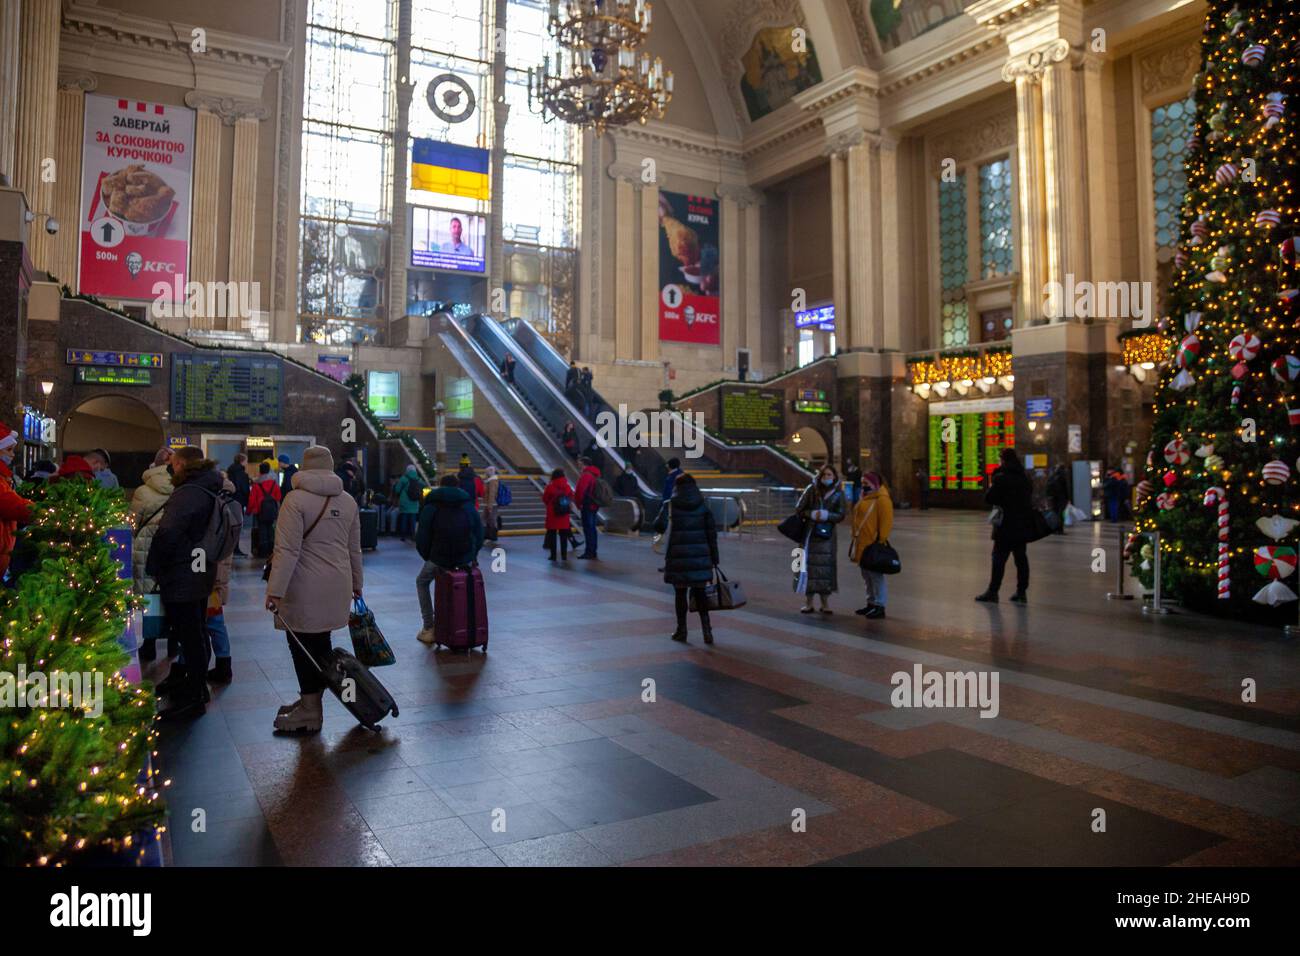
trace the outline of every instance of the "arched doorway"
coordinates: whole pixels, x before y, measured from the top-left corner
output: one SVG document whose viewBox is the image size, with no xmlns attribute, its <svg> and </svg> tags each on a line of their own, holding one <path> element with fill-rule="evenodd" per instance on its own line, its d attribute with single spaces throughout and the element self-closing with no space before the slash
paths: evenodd
<svg viewBox="0 0 1300 956">
<path fill-rule="evenodd" d="M 787 446 L 791 452 L 818 467 L 826 463 L 829 456 L 829 450 L 825 439 L 820 432 L 810 426 L 804 426 L 797 430 L 791 437 Z"/>
<path fill-rule="evenodd" d="M 140 483 L 142 472 L 151 465 L 154 455 L 164 443 L 164 433 L 159 419 L 151 409 L 139 400 L 125 395 L 107 394 L 88 399 L 77 405 L 66 417 L 60 429 L 60 447 L 63 454 L 79 454 L 99 447 L 110 453 L 112 469 L 124 488 L 133 488 Z"/>
</svg>

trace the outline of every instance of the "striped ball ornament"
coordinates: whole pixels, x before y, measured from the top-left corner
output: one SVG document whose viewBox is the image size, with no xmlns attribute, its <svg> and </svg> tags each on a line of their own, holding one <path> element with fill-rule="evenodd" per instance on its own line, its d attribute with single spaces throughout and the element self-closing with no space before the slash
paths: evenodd
<svg viewBox="0 0 1300 956">
<path fill-rule="evenodd" d="M 1300 375 L 1300 358 L 1292 354 L 1288 354 L 1279 357 L 1272 362 L 1270 368 L 1272 375 L 1277 381 L 1285 383 L 1295 381 Z"/>
<path fill-rule="evenodd" d="M 1285 483 L 1291 475 L 1291 468 L 1282 460 L 1274 460 L 1265 464 L 1261 471 L 1262 477 L 1267 484 L 1275 486 Z"/>
<path fill-rule="evenodd" d="M 1223 164 L 1216 170 L 1215 179 L 1221 185 L 1227 185 L 1235 180 L 1239 172 L 1238 167 L 1234 164 L 1229 162 Z"/>
<path fill-rule="evenodd" d="M 1252 44 L 1245 49 L 1241 56 L 1241 60 L 1245 65 L 1253 67 L 1258 66 L 1263 63 L 1267 52 L 1267 48 L 1260 44 Z"/>
<path fill-rule="evenodd" d="M 1267 209 L 1259 212 L 1256 216 L 1255 221 L 1256 225 L 1267 228 L 1271 228 L 1280 224 L 1281 220 L 1281 215 L 1279 211 L 1271 209 Z"/>
</svg>

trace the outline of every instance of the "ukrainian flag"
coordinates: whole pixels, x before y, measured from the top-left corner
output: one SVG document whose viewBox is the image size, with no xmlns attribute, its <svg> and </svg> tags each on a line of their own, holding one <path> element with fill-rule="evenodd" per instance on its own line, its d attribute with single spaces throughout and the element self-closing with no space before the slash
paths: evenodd
<svg viewBox="0 0 1300 956">
<path fill-rule="evenodd" d="M 453 195 L 472 199 L 485 200 L 490 199 L 489 150 L 418 138 L 413 142 L 411 170 L 411 187 L 418 190 Z"/>
</svg>

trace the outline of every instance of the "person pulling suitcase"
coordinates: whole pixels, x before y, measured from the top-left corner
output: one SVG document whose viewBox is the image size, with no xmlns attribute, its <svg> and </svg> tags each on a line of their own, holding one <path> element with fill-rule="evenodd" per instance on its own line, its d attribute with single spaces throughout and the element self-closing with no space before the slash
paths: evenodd
<svg viewBox="0 0 1300 956">
<path fill-rule="evenodd" d="M 359 513 L 356 501 L 344 492 L 342 480 L 335 474 L 331 451 L 323 446 L 311 446 L 304 452 L 301 466 L 291 480 L 295 494 L 285 496 L 279 512 L 274 550 L 267 580 L 265 607 L 275 615 L 275 628 L 289 632 L 289 646 L 300 688 L 300 700 L 279 710 L 273 725 L 278 732 L 318 733 L 323 719 L 322 693 L 329 685 L 322 670 L 331 655 L 331 631 L 347 628 L 352 600 L 362 596 L 363 581 Z"/>
</svg>

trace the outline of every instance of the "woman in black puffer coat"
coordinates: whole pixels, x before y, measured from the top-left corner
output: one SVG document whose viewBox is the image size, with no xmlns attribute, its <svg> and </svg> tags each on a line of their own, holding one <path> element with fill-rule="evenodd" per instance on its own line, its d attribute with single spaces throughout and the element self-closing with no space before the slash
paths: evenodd
<svg viewBox="0 0 1300 956">
<path fill-rule="evenodd" d="M 655 532 L 662 534 L 671 525 L 664 567 L 664 580 L 675 587 L 676 629 L 671 637 L 674 641 L 685 642 L 687 637 L 688 590 L 692 591 L 698 609 L 705 644 L 713 644 L 713 638 L 706 602 L 705 588 L 712 582 L 719 558 L 715 521 L 694 478 L 688 474 L 682 474 L 676 480 L 672 497 L 662 508 L 654 524 Z"/>
<path fill-rule="evenodd" d="M 814 614 L 814 595 L 819 596 L 821 613 L 827 615 L 832 613 L 828 605 L 829 595 L 837 591 L 837 548 L 836 525 L 845 519 L 846 501 L 839 477 L 834 467 L 828 464 L 820 470 L 816 481 L 805 489 L 796 507 L 796 513 L 804 519 L 805 535 L 804 548 L 805 570 L 795 578 L 795 590 L 803 593 L 806 599 L 800 613 Z M 817 534 L 819 530 L 825 532 L 824 536 Z"/>
</svg>

